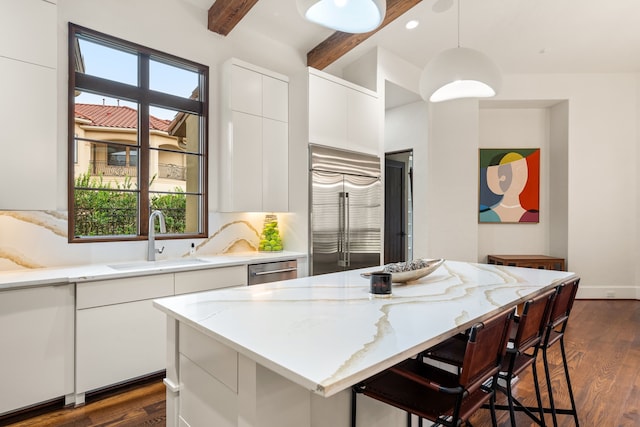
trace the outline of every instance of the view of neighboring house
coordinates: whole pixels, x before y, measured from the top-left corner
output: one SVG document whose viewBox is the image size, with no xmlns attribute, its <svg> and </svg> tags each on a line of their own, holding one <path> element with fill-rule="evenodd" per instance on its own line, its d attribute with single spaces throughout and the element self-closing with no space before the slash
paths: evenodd
<svg viewBox="0 0 640 427">
<path fill-rule="evenodd" d="M 75 138 L 76 142 L 75 163 L 75 177 L 87 173 L 94 177 L 102 177 L 104 183 L 110 182 L 113 188 L 126 183 L 127 178 L 136 185 L 138 173 L 138 154 L 137 143 L 138 111 L 128 106 L 87 104 L 75 103 Z M 173 121 L 160 119 L 151 115 L 149 120 L 150 132 L 150 148 L 155 148 L 160 150 L 151 150 L 150 169 L 149 175 L 153 181 L 153 186 L 156 191 L 172 191 L 179 187 L 184 190 L 186 186 L 187 175 L 186 157 L 180 153 L 186 150 L 185 138 L 180 130 L 183 116 L 179 113 Z"/>
</svg>

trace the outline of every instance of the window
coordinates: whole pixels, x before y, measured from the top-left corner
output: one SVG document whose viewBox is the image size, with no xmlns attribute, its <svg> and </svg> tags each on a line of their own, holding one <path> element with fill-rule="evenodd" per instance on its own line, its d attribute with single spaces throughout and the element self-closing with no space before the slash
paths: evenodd
<svg viewBox="0 0 640 427">
<path fill-rule="evenodd" d="M 131 43 L 69 23 L 70 68 L 69 74 L 69 237 L 70 242 L 91 241 L 142 240 L 147 238 L 150 212 L 161 209 L 166 219 L 167 233 L 157 238 L 207 237 L 207 179 L 208 67 Z"/>
</svg>

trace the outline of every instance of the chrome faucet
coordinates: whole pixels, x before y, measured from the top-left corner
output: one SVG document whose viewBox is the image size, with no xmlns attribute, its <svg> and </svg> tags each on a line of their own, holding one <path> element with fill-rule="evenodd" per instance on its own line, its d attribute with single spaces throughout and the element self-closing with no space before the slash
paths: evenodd
<svg viewBox="0 0 640 427">
<path fill-rule="evenodd" d="M 153 210 L 149 218 L 148 239 L 148 261 L 155 261 L 155 253 L 162 253 L 164 249 L 164 245 L 161 249 L 155 249 L 155 229 L 154 224 L 156 216 L 159 220 L 160 230 L 161 233 L 166 233 L 166 229 L 165 220 L 163 213 L 159 210 Z"/>
</svg>

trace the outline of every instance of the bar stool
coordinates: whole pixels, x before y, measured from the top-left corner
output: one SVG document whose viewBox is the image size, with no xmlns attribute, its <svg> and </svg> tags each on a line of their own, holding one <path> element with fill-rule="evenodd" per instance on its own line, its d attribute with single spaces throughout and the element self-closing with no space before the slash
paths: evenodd
<svg viewBox="0 0 640 427">
<path fill-rule="evenodd" d="M 576 278 L 560 284 L 557 288 L 557 294 L 551 312 L 548 324 L 545 331 L 544 337 L 540 345 L 544 363 L 544 368 L 552 417 L 554 426 L 558 427 L 557 418 L 557 414 L 572 415 L 574 418 L 576 427 L 578 427 L 579 423 L 575 401 L 571 384 L 564 342 L 564 337 L 570 313 L 573 306 L 579 285 L 580 278 Z M 568 393 L 571 405 L 571 409 L 557 409 L 554 400 L 548 360 L 548 351 L 555 343 L 559 343 L 561 352 L 563 366 Z"/>
<path fill-rule="evenodd" d="M 523 411 L 534 421 L 539 425 L 546 426 L 536 366 L 537 355 L 548 324 L 551 310 L 558 289 L 552 289 L 525 302 L 520 316 L 515 317 L 516 333 L 507 350 L 507 356 L 503 362 L 501 371 L 498 376 L 504 382 L 504 386 L 498 384 L 498 389 L 507 396 L 508 406 L 512 427 L 516 427 L 515 408 Z M 537 405 L 537 408 L 531 408 L 524 405 L 515 398 L 512 391 L 512 382 L 517 377 L 528 367 L 532 368 Z M 533 410 L 537 411 L 539 416 L 534 415 Z"/>
<path fill-rule="evenodd" d="M 508 405 L 495 405 L 496 409 L 509 410 L 511 425 L 516 427 L 515 413 L 516 409 L 524 411 L 537 425 L 545 426 L 544 412 L 536 369 L 536 360 L 538 351 L 547 327 L 553 302 L 557 291 L 556 289 L 551 289 L 525 302 L 522 306 L 521 314 L 515 317 L 510 341 L 498 375 L 499 379 L 503 380 L 504 386 L 498 382 L 496 389 L 506 395 Z M 424 352 L 423 357 L 427 359 L 436 360 L 460 368 L 460 362 L 464 354 L 464 349 L 461 345 L 462 337 L 458 335 Z M 537 408 L 526 407 L 513 396 L 511 385 L 513 380 L 529 366 L 532 366 L 537 404 Z M 533 411 L 538 412 L 537 417 Z"/>
<path fill-rule="evenodd" d="M 418 416 L 421 424 L 423 418 L 431 420 L 437 426 L 455 427 L 465 423 L 472 414 L 488 402 L 490 407 L 493 426 L 498 426 L 494 410 L 495 400 L 495 386 L 503 357 L 506 351 L 514 310 L 504 310 L 492 318 L 474 325 L 470 330 L 466 343 L 460 375 L 426 364 L 419 358 L 406 360 L 352 387 L 352 403 L 351 426 L 356 427 L 356 402 L 357 394 L 362 394 L 396 407 Z"/>
</svg>

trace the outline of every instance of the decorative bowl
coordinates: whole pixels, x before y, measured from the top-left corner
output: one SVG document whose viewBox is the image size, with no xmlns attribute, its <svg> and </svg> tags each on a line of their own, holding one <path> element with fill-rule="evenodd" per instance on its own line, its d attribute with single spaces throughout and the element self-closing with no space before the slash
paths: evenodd
<svg viewBox="0 0 640 427">
<path fill-rule="evenodd" d="M 388 272 L 392 273 L 392 283 L 406 283 L 415 281 L 428 275 L 440 267 L 445 260 L 443 259 L 435 259 L 431 260 L 427 259 L 420 259 L 407 262 L 389 264 L 385 265 L 383 269 L 379 271 L 362 273 L 361 276 L 368 279 L 373 273 Z"/>
</svg>

